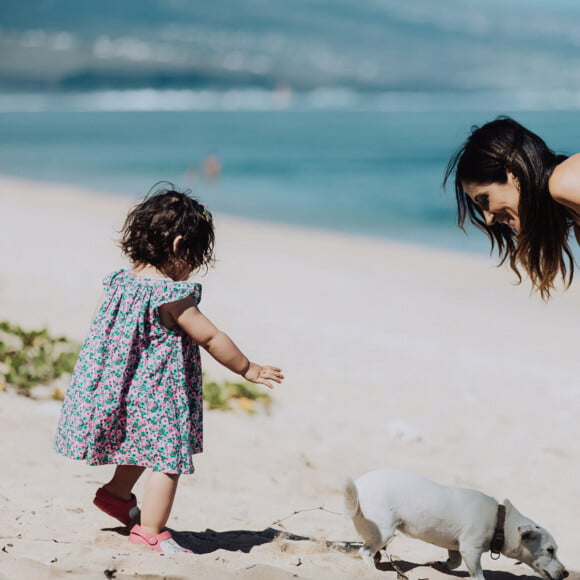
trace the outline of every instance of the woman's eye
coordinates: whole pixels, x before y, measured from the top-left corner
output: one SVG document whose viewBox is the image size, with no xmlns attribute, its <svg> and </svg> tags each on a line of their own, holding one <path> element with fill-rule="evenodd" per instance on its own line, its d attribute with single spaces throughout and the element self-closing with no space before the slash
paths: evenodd
<svg viewBox="0 0 580 580">
<path fill-rule="evenodd" d="M 489 209 L 489 197 L 486 195 L 480 195 L 476 196 L 475 201 L 479 207 L 483 210 L 488 211 Z"/>
</svg>

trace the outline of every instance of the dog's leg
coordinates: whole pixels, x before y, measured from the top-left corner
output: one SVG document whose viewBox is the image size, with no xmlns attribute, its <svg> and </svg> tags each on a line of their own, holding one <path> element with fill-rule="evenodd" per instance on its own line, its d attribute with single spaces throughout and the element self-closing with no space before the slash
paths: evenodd
<svg viewBox="0 0 580 580">
<path fill-rule="evenodd" d="M 466 549 L 461 549 L 460 553 L 472 579 L 477 580 L 485 580 L 481 564 L 481 558 L 482 550 L 478 548 L 470 548 Z"/>
<path fill-rule="evenodd" d="M 386 522 L 381 522 L 380 525 L 373 521 L 364 517 L 363 513 L 359 510 L 357 514 L 353 517 L 353 524 L 359 535 L 363 541 L 363 546 L 360 548 L 359 553 L 364 562 L 371 567 L 375 567 L 381 561 L 380 551 L 386 544 L 387 541 L 394 535 L 395 531 L 393 523 L 390 519 Z"/>
<path fill-rule="evenodd" d="M 394 529 L 389 531 L 385 534 L 380 534 L 378 527 L 375 534 L 370 537 L 367 535 L 364 543 L 359 552 L 363 560 L 371 567 L 375 567 L 380 563 L 381 559 L 380 550 L 385 547 L 394 535 Z"/>
<path fill-rule="evenodd" d="M 360 548 L 359 553 L 361 557 L 366 564 L 371 567 L 375 567 L 380 561 L 380 548 L 376 549 L 372 547 L 365 544 Z"/>
<path fill-rule="evenodd" d="M 457 568 L 461 565 L 462 559 L 461 552 L 453 550 L 448 550 L 448 558 L 445 564 L 449 570 L 453 570 Z"/>
<path fill-rule="evenodd" d="M 430 566 L 437 568 L 445 568 L 448 570 L 453 570 L 457 568 L 461 565 L 462 559 L 461 552 L 453 550 L 448 550 L 448 559 L 445 561 L 435 561 L 426 563 L 425 565 Z"/>
</svg>

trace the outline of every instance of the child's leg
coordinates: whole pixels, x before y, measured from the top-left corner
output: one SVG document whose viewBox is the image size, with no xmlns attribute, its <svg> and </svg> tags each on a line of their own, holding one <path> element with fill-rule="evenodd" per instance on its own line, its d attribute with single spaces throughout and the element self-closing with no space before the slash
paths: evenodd
<svg viewBox="0 0 580 580">
<path fill-rule="evenodd" d="M 141 525 L 135 525 L 131 530 L 129 539 L 132 543 L 148 545 L 158 552 L 169 554 L 191 551 L 179 545 L 173 538 L 169 530 L 164 530 L 171 511 L 179 478 L 177 474 L 166 474 L 154 471 L 148 476 L 145 486 L 142 506 Z"/>
<path fill-rule="evenodd" d="M 145 483 L 141 514 L 141 528 L 151 534 L 158 534 L 165 528 L 171 512 L 179 478 L 179 474 L 167 474 L 160 472 L 153 471 L 149 475 Z"/>
<path fill-rule="evenodd" d="M 103 486 L 109 493 L 121 500 L 128 501 L 132 498 L 132 490 L 137 481 L 145 469 L 144 467 L 135 465 L 118 465 L 115 470 L 113 477 L 109 482 Z"/>
<path fill-rule="evenodd" d="M 144 467 L 129 465 L 118 465 L 111 481 L 101 488 L 97 490 L 93 503 L 104 512 L 118 520 L 126 526 L 139 519 L 139 511 L 136 498 L 132 493 L 132 489 L 140 476 L 144 471 Z"/>
</svg>

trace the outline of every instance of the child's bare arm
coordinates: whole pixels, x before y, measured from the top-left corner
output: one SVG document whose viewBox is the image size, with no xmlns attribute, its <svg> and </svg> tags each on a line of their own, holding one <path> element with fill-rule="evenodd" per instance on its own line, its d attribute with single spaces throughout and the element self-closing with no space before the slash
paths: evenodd
<svg viewBox="0 0 580 580">
<path fill-rule="evenodd" d="M 209 354 L 228 369 L 242 376 L 251 382 L 263 384 L 271 388 L 284 379 L 280 368 L 267 365 L 263 366 L 252 362 L 244 355 L 230 337 L 219 329 L 206 317 L 200 312 L 193 298 L 188 298 L 161 306 L 183 330 L 198 344 L 207 350 Z"/>
</svg>

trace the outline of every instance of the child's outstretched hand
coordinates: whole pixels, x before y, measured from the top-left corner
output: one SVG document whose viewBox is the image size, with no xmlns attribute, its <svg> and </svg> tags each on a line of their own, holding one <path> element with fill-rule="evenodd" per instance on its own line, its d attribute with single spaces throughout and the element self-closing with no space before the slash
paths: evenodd
<svg viewBox="0 0 580 580">
<path fill-rule="evenodd" d="M 243 375 L 245 379 L 254 383 L 266 385 L 268 388 L 272 389 L 276 386 L 275 383 L 281 383 L 284 377 L 280 368 L 271 366 L 262 366 L 252 362 L 250 362 L 248 369 Z"/>
</svg>

